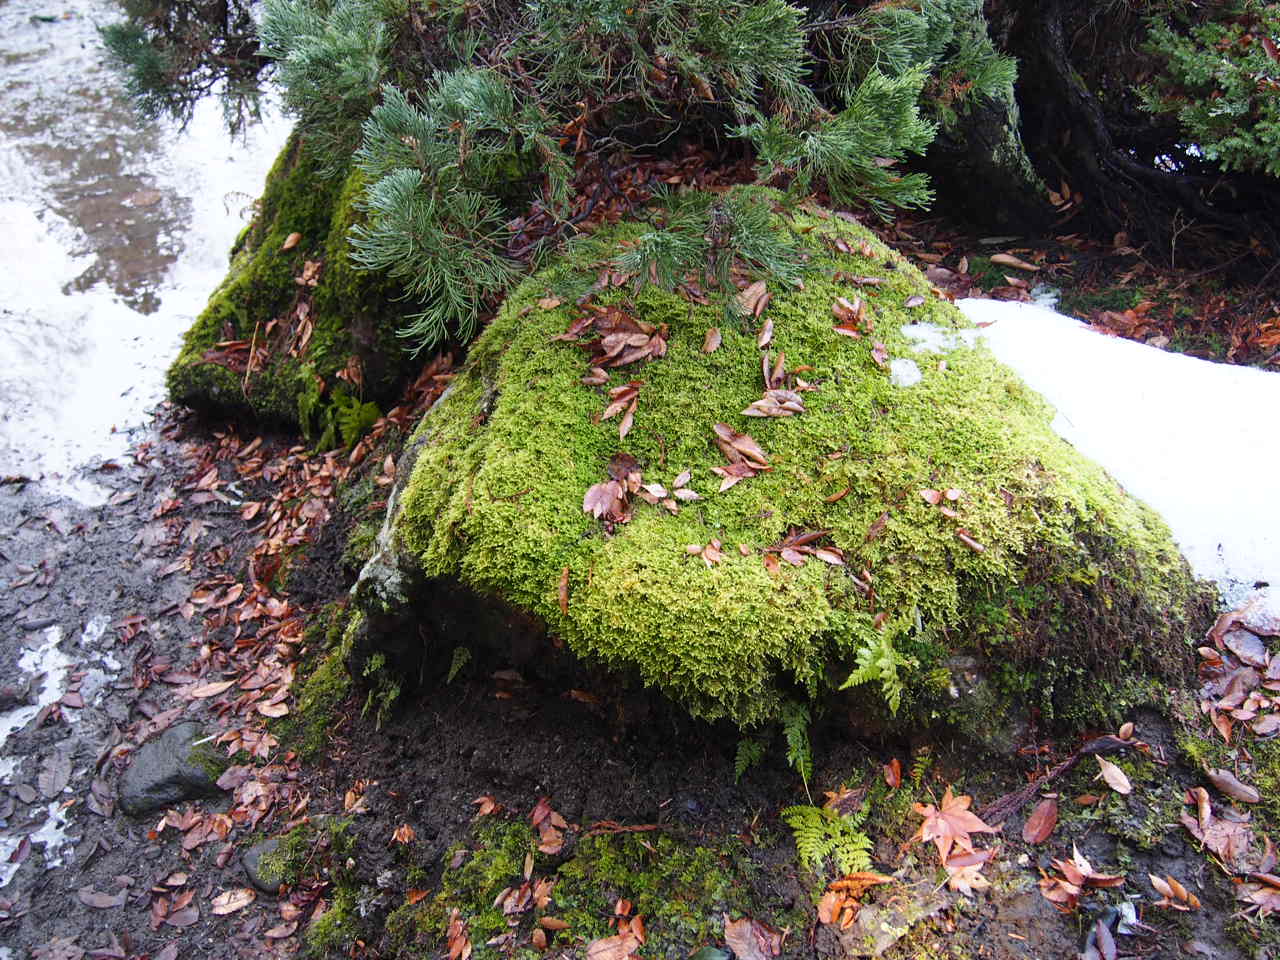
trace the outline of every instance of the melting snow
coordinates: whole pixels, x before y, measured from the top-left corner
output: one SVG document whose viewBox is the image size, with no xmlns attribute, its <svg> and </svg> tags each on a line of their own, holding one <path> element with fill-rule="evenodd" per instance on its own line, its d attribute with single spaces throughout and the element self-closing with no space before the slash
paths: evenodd
<svg viewBox="0 0 1280 960">
<path fill-rule="evenodd" d="M 1053 428 L 1083 453 L 1101 464 L 1130 492 L 1161 513 L 1196 574 L 1218 582 L 1226 602 L 1235 606 L 1258 584 L 1274 584 L 1268 603 L 1280 605 L 1280 522 L 1276 499 L 1280 486 L 1280 448 L 1271 435 L 1280 406 L 1280 375 L 1252 368 L 1213 363 L 1098 333 L 1080 321 L 1036 305 L 967 299 L 956 304 L 974 322 L 991 324 L 978 332 L 996 356 L 1058 409 Z M 919 326 L 903 328 L 927 350 L 958 345 L 956 335 Z"/>
<path fill-rule="evenodd" d="M 57 647 L 63 636 L 60 626 L 51 626 L 44 631 L 44 638 L 40 645 L 24 652 L 18 663 L 19 669 L 28 676 L 34 677 L 44 675 L 35 703 L 15 708 L 0 714 L 0 748 L 4 747 L 10 735 L 24 727 L 45 707 L 57 701 L 65 692 L 68 673 L 74 662 Z"/>
</svg>

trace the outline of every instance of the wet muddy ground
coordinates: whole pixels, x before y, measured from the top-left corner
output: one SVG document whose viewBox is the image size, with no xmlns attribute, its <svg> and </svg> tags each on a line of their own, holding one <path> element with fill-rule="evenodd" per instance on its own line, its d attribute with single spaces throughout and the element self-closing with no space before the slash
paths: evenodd
<svg viewBox="0 0 1280 960">
<path fill-rule="evenodd" d="M 442 941 L 420 943 L 407 954 L 385 921 L 416 890 L 433 890 L 460 849 L 477 856 L 475 799 L 488 795 L 505 809 L 489 816 L 521 823 L 543 796 L 565 817 L 573 842 L 600 822 L 649 828 L 691 848 L 736 845 L 749 889 L 725 907 L 770 922 L 791 919 L 782 956 L 850 956 L 850 940 L 816 919 L 823 882 L 801 866 L 781 810 L 807 801 L 805 786 L 774 743 L 763 763 L 734 780 L 735 732 L 682 720 L 663 705 L 585 668 L 575 676 L 493 662 L 471 663 L 451 683 L 402 697 L 382 724 L 357 692 L 331 715 L 320 752 L 299 765 L 286 727 L 259 716 L 259 727 L 279 731 L 285 740 L 253 759 L 242 752 L 227 761 L 288 786 L 257 822 L 246 822 L 243 793 L 184 801 L 132 818 L 119 809 L 120 782 L 143 741 L 190 718 L 209 734 L 249 726 L 224 697 L 201 695 L 201 685 L 235 673 L 236 628 L 201 593 L 211 581 L 228 597 L 238 582 L 253 591 L 248 559 L 263 533 L 243 517 L 244 504 L 271 497 L 270 480 L 236 481 L 233 456 L 216 462 L 219 481 L 207 480 L 211 449 L 244 450 L 253 444 L 172 423 L 149 444 L 94 478 L 111 492 L 107 504 L 85 509 L 20 483 L 0 486 L 0 664 L 6 685 L 0 753 L 0 957 L 211 957 L 290 955 L 305 949 L 308 926 L 340 896 L 324 857 L 281 898 L 259 891 L 242 907 L 228 899 L 252 888 L 240 858 L 245 849 L 296 824 L 348 817 L 351 841 L 341 884 L 357 893 L 361 916 L 333 956 L 439 955 Z M 1124 797 L 1098 781 L 1094 756 L 1029 795 L 985 846 L 1000 847 L 984 874 L 992 886 L 969 897 L 947 890 L 931 847 L 909 842 L 920 821 L 910 802 L 937 803 L 948 784 L 975 797 L 975 811 L 1030 782 L 1080 743 L 1027 744 L 1021 753 L 983 757 L 965 745 L 920 735 L 901 740 L 859 740 L 835 717 L 815 727 L 812 796 L 875 783 L 894 757 L 907 773 L 897 792 L 885 789 L 864 829 L 874 841 L 874 868 L 896 880 L 865 898 L 885 917 L 924 916 L 884 944 L 889 957 L 1073 957 L 1098 918 L 1111 921 L 1121 956 L 1266 957 L 1269 922 L 1237 920 L 1233 885 L 1178 822 L 1187 788 L 1205 782 L 1179 755 L 1168 716 L 1153 711 L 1134 718 L 1149 755 L 1122 748 L 1104 754 L 1126 766 L 1135 789 Z M 322 601 L 342 599 L 340 510 L 289 583 L 315 619 Z M 1086 892 L 1077 911 L 1062 913 L 1043 896 L 1038 883 L 1076 845 L 1098 872 L 1125 876 L 1119 888 Z M 1204 904 L 1188 914 L 1157 908 L 1147 873 L 1179 878 Z M 1030 845 L 1020 835 L 1031 809 L 1046 794 L 1057 796 L 1062 820 L 1047 841 Z M 300 678 L 316 663 L 317 643 L 292 647 Z M 290 457 L 287 441 L 269 441 L 259 448 L 267 465 Z M 577 956 L 586 944 L 569 933 L 560 949 Z M 405 824 L 412 829 L 408 845 L 392 839 Z M 657 950 L 664 931 L 649 928 Z"/>
</svg>

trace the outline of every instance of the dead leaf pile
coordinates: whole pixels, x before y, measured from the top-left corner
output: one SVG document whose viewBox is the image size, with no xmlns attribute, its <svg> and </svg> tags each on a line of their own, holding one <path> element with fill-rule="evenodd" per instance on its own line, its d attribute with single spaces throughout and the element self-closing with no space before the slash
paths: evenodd
<svg viewBox="0 0 1280 960">
<path fill-rule="evenodd" d="M 757 442 L 749 435 L 738 431 L 727 424 L 717 423 L 713 429 L 716 439 L 716 443 L 729 462 L 726 466 L 711 467 L 712 471 L 723 479 L 719 491 L 724 492 L 742 480 L 752 478 L 763 472 L 771 469 L 767 456 Z"/>
<path fill-rule="evenodd" d="M 1185 802 L 1196 806 L 1195 816 L 1185 811 L 1180 816 L 1180 823 L 1231 873 L 1269 872 L 1274 864 L 1269 844 L 1260 861 L 1256 858 L 1253 850 L 1254 836 L 1250 815 L 1228 810 L 1220 815 L 1214 811 L 1208 792 L 1201 786 L 1187 791 Z"/>
<path fill-rule="evenodd" d="M 605 371 L 645 360 L 657 360 L 666 355 L 668 331 L 665 325 L 655 326 L 633 316 L 617 305 L 605 306 L 587 303 L 565 332 L 552 339 L 560 341 L 576 342 L 588 353 L 591 369 Z M 593 338 L 582 342 L 584 335 Z"/>
<path fill-rule="evenodd" d="M 553 856 L 560 852 L 564 843 L 564 832 L 570 828 L 561 815 L 551 807 L 549 797 L 540 797 L 530 815 L 530 822 L 539 835 L 539 851 Z"/>
<path fill-rule="evenodd" d="M 631 518 L 630 496 L 638 492 L 642 485 L 642 474 L 637 461 L 630 454 L 618 453 L 612 457 L 607 468 L 609 479 L 590 487 L 584 496 L 583 511 L 609 524 L 628 523 Z"/>
<path fill-rule="evenodd" d="M 1080 899 L 1088 890 L 1122 886 L 1126 878 L 1122 875 L 1109 875 L 1096 872 L 1090 863 L 1073 844 L 1072 858 L 1064 860 L 1055 858 L 1052 862 L 1057 875 L 1043 872 L 1039 885 L 1043 896 L 1062 912 L 1071 913 L 1077 909 Z"/>
<path fill-rule="evenodd" d="M 1231 742 L 1236 724 L 1246 725 L 1256 736 L 1271 738 L 1280 733 L 1280 658 L 1267 649 L 1263 639 L 1280 636 L 1280 622 L 1255 601 L 1251 605 L 1221 615 L 1206 636 L 1204 645 L 1200 647 L 1200 707 L 1224 741 Z"/>
<path fill-rule="evenodd" d="M 815 391 L 817 387 L 799 378 L 797 374 L 809 371 L 809 367 L 801 367 L 789 372 L 785 369 L 785 354 L 780 352 L 771 364 L 769 352 L 765 352 L 762 357 L 762 371 L 764 382 L 764 395 L 741 412 L 743 416 L 763 418 L 793 416 L 806 412 L 801 393 Z"/>
<path fill-rule="evenodd" d="M 836 323 L 833 329 L 835 333 L 860 340 L 863 335 L 873 331 L 874 323 L 869 317 L 865 300 L 856 296 L 851 300 L 842 296 L 833 301 L 832 310 Z"/>
<path fill-rule="evenodd" d="M 837 925 L 842 929 L 846 929 L 854 923 L 861 906 L 861 898 L 865 892 L 875 886 L 895 882 L 893 878 L 873 872 L 855 872 L 830 883 L 818 905 L 817 914 L 820 923 Z"/>
<path fill-rule="evenodd" d="M 792 529 L 784 539 L 765 550 L 766 555 L 775 554 L 792 566 L 801 567 L 812 557 L 834 566 L 843 566 L 847 563 L 843 551 L 833 546 L 816 546 L 816 542 L 830 536 L 831 530 L 800 531 Z"/>
</svg>

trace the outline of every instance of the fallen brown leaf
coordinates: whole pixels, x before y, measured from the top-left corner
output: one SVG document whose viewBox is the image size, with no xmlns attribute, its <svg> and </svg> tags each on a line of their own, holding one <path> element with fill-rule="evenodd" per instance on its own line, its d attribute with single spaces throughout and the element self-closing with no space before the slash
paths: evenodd
<svg viewBox="0 0 1280 960">
<path fill-rule="evenodd" d="M 1094 755 L 1101 769 L 1100 776 L 1115 792 L 1125 795 L 1132 793 L 1132 786 L 1126 774 L 1120 768 L 1110 761 L 1100 756 Z"/>
<path fill-rule="evenodd" d="M 1043 843 L 1051 835 L 1057 824 L 1058 816 L 1058 806 L 1055 799 L 1048 798 L 1041 801 L 1024 824 L 1022 832 L 1023 840 L 1028 843 L 1035 844 Z"/>
<path fill-rule="evenodd" d="M 255 891 L 249 888 L 236 888 L 220 893 L 212 899 L 212 913 L 219 916 L 226 915 L 239 911 L 257 899 Z"/>
</svg>

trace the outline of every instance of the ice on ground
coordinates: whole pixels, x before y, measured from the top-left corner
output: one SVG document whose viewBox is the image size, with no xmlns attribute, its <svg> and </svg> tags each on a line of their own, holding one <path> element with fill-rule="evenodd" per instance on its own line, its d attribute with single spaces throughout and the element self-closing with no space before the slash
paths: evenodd
<svg viewBox="0 0 1280 960">
<path fill-rule="evenodd" d="M 894 358 L 890 364 L 890 378 L 892 385 L 900 387 L 909 387 L 914 386 L 922 381 L 923 375 L 915 362 L 909 359 L 901 358 Z"/>
<path fill-rule="evenodd" d="M 1280 406 L 1280 375 L 1252 368 L 1209 362 L 1098 333 L 1080 321 L 1034 305 L 965 298 L 956 304 L 975 323 L 990 324 L 978 331 L 996 356 L 1057 408 L 1054 429 L 1079 450 L 1105 467 L 1119 483 L 1162 515 L 1196 574 L 1218 582 L 1226 603 L 1235 605 L 1259 583 L 1280 584 L 1280 446 L 1271 435 Z M 920 334 L 921 345 L 934 345 L 933 334 Z M 925 329 L 920 325 L 903 329 L 908 333 Z"/>
<path fill-rule="evenodd" d="M 69 671 L 75 663 L 58 648 L 63 633 L 59 626 L 51 626 L 44 631 L 42 642 L 37 646 L 24 652 L 18 662 L 19 669 L 29 677 L 44 676 L 34 703 L 12 709 L 0 714 L 0 750 L 4 747 L 11 735 L 26 726 L 44 708 L 59 700 L 65 694 Z"/>
<path fill-rule="evenodd" d="M 22 861 L 12 862 L 13 855 L 24 839 L 29 839 L 31 846 L 40 845 L 44 847 L 44 869 L 53 869 L 63 865 L 68 846 L 73 842 L 66 832 L 69 825 L 67 812 L 59 802 L 48 803 L 44 822 L 28 835 L 18 835 L 0 838 L 0 889 L 4 888 L 13 878 L 21 866 Z"/>
</svg>

